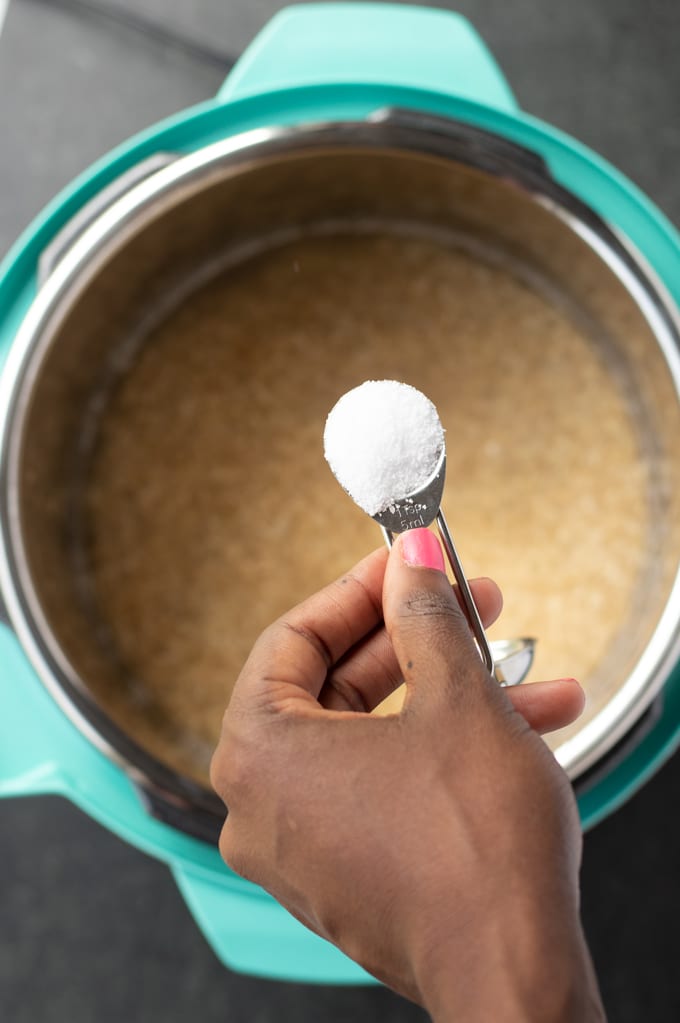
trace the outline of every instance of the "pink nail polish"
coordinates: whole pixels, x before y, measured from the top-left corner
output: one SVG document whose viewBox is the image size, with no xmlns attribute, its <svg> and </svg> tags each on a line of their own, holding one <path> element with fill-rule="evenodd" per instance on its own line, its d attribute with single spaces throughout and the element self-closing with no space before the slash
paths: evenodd
<svg viewBox="0 0 680 1023">
<path fill-rule="evenodd" d="M 416 528 L 405 532 L 399 536 L 400 552 L 403 560 L 407 565 L 417 567 L 425 567 L 438 570 L 445 573 L 445 567 L 444 558 L 441 546 L 436 536 L 428 528 Z"/>
</svg>

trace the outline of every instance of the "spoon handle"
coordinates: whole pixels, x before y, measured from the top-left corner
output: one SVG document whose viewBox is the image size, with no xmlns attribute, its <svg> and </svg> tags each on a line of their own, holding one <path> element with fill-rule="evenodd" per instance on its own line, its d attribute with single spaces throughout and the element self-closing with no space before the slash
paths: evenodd
<svg viewBox="0 0 680 1023">
<path fill-rule="evenodd" d="M 449 562 L 462 597 L 466 617 L 478 646 L 481 657 L 490 674 L 494 675 L 494 659 L 476 606 L 444 515 L 440 508 L 436 518 L 437 526 Z M 381 528 L 387 547 L 391 549 L 394 539 L 394 533 L 381 525 Z M 504 681 L 502 677 L 498 681 Z"/>
<path fill-rule="evenodd" d="M 494 662 L 490 647 L 476 606 L 444 515 L 443 511 L 440 509 L 436 517 L 438 531 L 462 598 L 467 618 L 478 646 L 481 657 L 490 674 L 494 675 Z"/>
</svg>

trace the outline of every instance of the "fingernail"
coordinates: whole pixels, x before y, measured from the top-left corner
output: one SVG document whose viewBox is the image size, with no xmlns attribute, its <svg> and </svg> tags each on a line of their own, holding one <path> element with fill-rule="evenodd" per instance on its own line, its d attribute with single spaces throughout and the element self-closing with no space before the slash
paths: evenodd
<svg viewBox="0 0 680 1023">
<path fill-rule="evenodd" d="M 405 564 L 414 567 L 425 567 L 438 570 L 445 573 L 445 567 L 444 558 L 441 546 L 436 536 L 428 528 L 416 528 L 405 532 L 399 536 L 400 553 Z"/>
</svg>

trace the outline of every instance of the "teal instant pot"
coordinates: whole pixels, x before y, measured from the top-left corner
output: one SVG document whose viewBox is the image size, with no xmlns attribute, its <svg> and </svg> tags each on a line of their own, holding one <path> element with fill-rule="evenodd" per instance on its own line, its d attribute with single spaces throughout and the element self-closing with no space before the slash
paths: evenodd
<svg viewBox="0 0 680 1023">
<path fill-rule="evenodd" d="M 71 634 L 84 629 L 67 592 L 64 528 L 66 501 L 60 460 L 65 438 L 77 435 L 78 415 L 112 351 L 111 323 L 126 309 L 130 322 L 151 296 L 162 305 L 221 244 L 247 254 L 256 239 L 316 230 L 321 223 L 417 223 L 441 232 L 468 230 L 532 261 L 572 293 L 612 340 L 644 410 L 645 449 L 659 484 L 655 514 L 658 526 L 646 576 L 650 597 L 627 641 L 617 677 L 583 725 L 556 750 L 575 785 L 584 827 L 590 827 L 621 805 L 674 751 L 680 734 L 679 591 L 680 536 L 680 238 L 659 211 L 621 174 L 583 146 L 519 110 L 508 84 L 482 41 L 464 18 L 446 11 L 404 5 L 339 3 L 289 7 L 274 18 L 244 53 L 216 98 L 154 126 L 99 161 L 54 200 L 17 243 L 0 269 L 0 523 L 0 795 L 62 794 L 124 839 L 168 864 L 199 926 L 221 960 L 233 969 L 283 979 L 334 983 L 371 981 L 360 968 L 289 916 L 271 897 L 227 870 L 215 846 L 221 810 L 215 795 L 162 765 L 118 729 L 88 692 L 86 668 L 71 658 Z"/>
</svg>

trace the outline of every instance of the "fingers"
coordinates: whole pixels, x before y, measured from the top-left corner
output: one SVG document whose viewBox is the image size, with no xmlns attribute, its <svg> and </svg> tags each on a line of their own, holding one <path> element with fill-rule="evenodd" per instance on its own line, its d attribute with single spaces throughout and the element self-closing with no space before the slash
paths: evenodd
<svg viewBox="0 0 680 1023">
<path fill-rule="evenodd" d="M 381 593 L 387 554 L 386 549 L 380 549 L 367 556 L 346 574 L 289 611 L 263 632 L 255 645 L 234 690 L 234 695 L 239 701 L 245 687 L 265 689 L 274 683 L 278 686 L 294 686 L 317 698 L 329 672 L 345 653 L 371 633 L 382 621 Z"/>
<path fill-rule="evenodd" d="M 403 680 L 393 648 L 384 628 L 379 628 L 329 672 L 318 698 L 321 705 L 327 709 L 343 711 L 370 712 L 392 692 L 402 684 Z"/>
<path fill-rule="evenodd" d="M 264 703 L 291 698 L 290 686 L 295 687 L 294 696 L 318 701 L 324 708 L 336 710 L 370 711 L 404 681 L 404 675 L 392 645 L 382 627 L 383 609 L 382 604 L 383 584 L 388 552 L 381 548 L 365 558 L 346 574 L 282 616 L 260 636 L 236 685 L 232 699 L 232 705 L 251 703 L 256 692 Z M 484 625 L 491 625 L 502 608 L 502 595 L 491 579 L 472 580 L 470 585 Z M 457 601 L 457 591 L 440 572 L 442 597 L 461 621 L 461 629 L 470 643 L 469 631 Z M 427 533 L 439 547 L 434 535 Z"/>
<path fill-rule="evenodd" d="M 420 689 L 423 697 L 461 692 L 467 694 L 491 686 L 491 679 L 481 663 L 470 628 L 444 570 L 443 554 L 437 538 L 428 529 L 415 529 L 399 535 L 393 546 L 386 570 L 383 588 L 383 609 L 386 627 L 407 687 L 407 700 L 412 699 Z"/>
<path fill-rule="evenodd" d="M 554 680 L 504 688 L 504 692 L 509 698 L 515 710 L 519 712 L 533 729 L 542 734 L 564 727 L 578 718 L 585 706 L 585 694 L 577 681 L 573 679 Z"/>
<path fill-rule="evenodd" d="M 493 579 L 484 577 L 467 581 L 484 628 L 490 627 L 500 616 L 503 606 L 503 597 L 500 589 Z M 460 604 L 460 599 L 458 587 L 454 585 L 454 591 Z"/>
<path fill-rule="evenodd" d="M 378 628 L 356 647 L 329 672 L 318 699 L 322 706 L 335 710 L 371 711 L 403 682 L 403 677 L 392 645 L 384 628 Z M 502 596 L 496 584 L 491 579 L 483 578 L 469 581 L 470 588 L 484 626 L 489 627 L 499 615 L 502 605 Z"/>
</svg>

